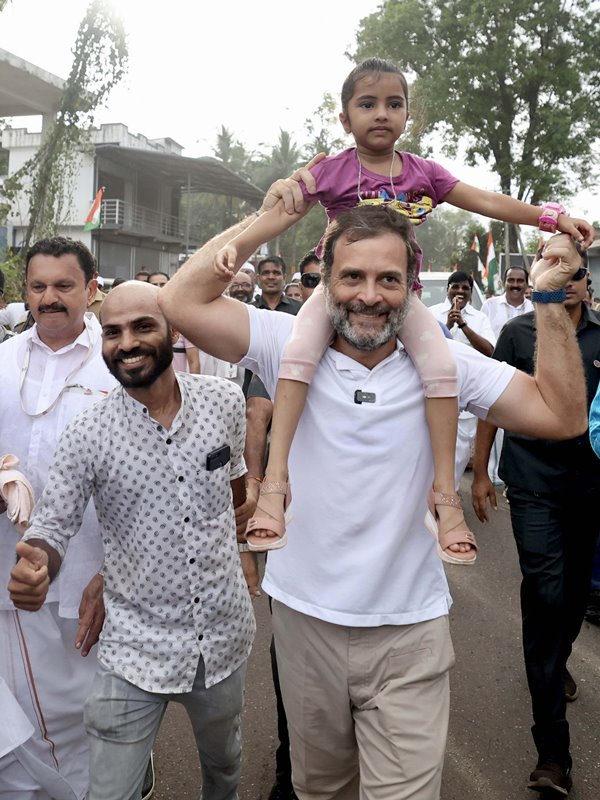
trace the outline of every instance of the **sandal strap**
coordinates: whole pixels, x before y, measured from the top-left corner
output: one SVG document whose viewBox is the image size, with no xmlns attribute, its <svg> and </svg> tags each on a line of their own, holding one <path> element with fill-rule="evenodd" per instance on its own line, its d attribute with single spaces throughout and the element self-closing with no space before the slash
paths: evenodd
<svg viewBox="0 0 600 800">
<path fill-rule="evenodd" d="M 288 482 L 272 481 L 268 481 L 264 479 L 261 485 L 260 494 L 266 494 L 273 493 L 280 494 L 286 496 L 288 489 Z"/>
<path fill-rule="evenodd" d="M 434 503 L 437 507 L 439 505 L 452 507 L 462 509 L 462 503 L 459 495 L 455 493 L 453 494 L 448 494 L 440 492 L 434 492 Z"/>
<path fill-rule="evenodd" d="M 446 550 L 450 545 L 457 544 L 469 544 L 476 551 L 478 548 L 474 534 L 462 524 L 446 532 L 439 534 L 439 543 L 442 550 Z"/>
</svg>

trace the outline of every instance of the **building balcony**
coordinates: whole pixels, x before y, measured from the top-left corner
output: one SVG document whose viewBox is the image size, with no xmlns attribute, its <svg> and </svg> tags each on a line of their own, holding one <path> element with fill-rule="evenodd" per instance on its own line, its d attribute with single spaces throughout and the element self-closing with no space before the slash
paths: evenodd
<svg viewBox="0 0 600 800">
<path fill-rule="evenodd" d="M 187 241 L 199 241 L 200 232 L 196 225 L 191 225 L 186 237 L 186 224 L 177 216 L 171 215 L 118 199 L 103 199 L 100 216 L 101 230 L 112 231 L 125 235 L 151 239 L 155 241 L 173 244 L 177 243 L 182 245 Z"/>
</svg>

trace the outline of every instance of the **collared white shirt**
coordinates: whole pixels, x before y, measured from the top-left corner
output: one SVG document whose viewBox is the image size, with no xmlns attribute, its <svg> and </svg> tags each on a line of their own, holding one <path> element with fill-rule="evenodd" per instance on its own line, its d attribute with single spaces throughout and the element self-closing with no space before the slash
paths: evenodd
<svg viewBox="0 0 600 800">
<path fill-rule="evenodd" d="M 477 310 L 468 302 L 461 311 L 464 320 L 475 333 L 481 336 L 495 346 L 497 338 L 493 330 L 488 316 L 482 312 Z M 429 311 L 434 315 L 437 320 L 445 325 L 447 324 L 448 314 L 452 306 L 450 301 L 447 297 L 444 302 L 429 307 Z M 457 325 L 453 325 L 449 330 L 451 335 L 454 340 L 470 346 L 472 346 L 468 338 Z"/>
<path fill-rule="evenodd" d="M 73 342 L 55 352 L 41 341 L 35 325 L 26 331 L 0 344 L 0 454 L 14 453 L 21 461 L 17 468 L 24 473 L 32 484 L 36 501 L 41 496 L 59 437 L 65 427 L 77 414 L 106 397 L 116 384 L 105 365 L 101 355 L 101 327 L 92 314 L 86 314 L 86 324 L 83 331 Z M 59 601 L 59 616 L 77 618 L 83 589 L 102 565 L 102 545 L 93 503 L 84 514 L 81 531 L 63 566 L 60 574 L 50 588 L 46 602 Z M 7 590 L 10 572 L 16 560 L 15 548 L 18 535 L 5 514 L 0 516 L 0 610 L 14 609 Z M 35 416 L 46 409 L 52 406 L 46 414 Z M 24 371 L 28 357 L 29 367 Z"/>
<path fill-rule="evenodd" d="M 496 336 L 493 331 L 490 321 L 486 314 L 476 309 L 469 303 L 460 311 L 464 320 L 474 332 L 481 336 L 495 346 L 496 342 Z M 451 302 L 448 298 L 443 302 L 430 307 L 429 310 L 438 321 L 446 325 L 449 312 L 452 306 Z M 453 325 L 449 330 L 451 335 L 454 340 L 472 347 L 468 338 L 461 329 L 457 325 Z M 461 411 L 459 415 L 459 419 L 470 419 L 475 416 L 466 411 Z"/>
<path fill-rule="evenodd" d="M 207 686 L 214 685 L 237 669 L 249 655 L 254 633 L 254 618 L 237 548 L 230 482 L 244 474 L 245 406 L 241 390 L 229 382 L 211 377 L 176 373 L 183 402 L 168 431 L 149 415 L 147 408 L 132 398 L 122 387 L 116 388 L 98 410 L 91 409 L 74 420 L 61 437 L 43 496 L 25 538 L 41 537 L 63 554 L 78 528 L 81 512 L 93 494 L 105 550 L 105 618 L 97 657 L 105 666 L 138 687 L 151 692 L 185 693 L 192 688 L 200 653 L 205 661 Z M 207 454 L 229 445 L 232 460 L 216 469 L 208 469 Z"/>
<path fill-rule="evenodd" d="M 299 612 L 336 624 L 360 627 L 411 624 L 447 614 L 451 602 L 442 563 L 435 553 L 435 541 L 424 525 L 428 494 L 433 478 L 433 466 L 422 384 L 416 368 L 401 346 L 372 369 L 329 347 L 320 361 L 311 385 L 290 454 L 290 478 L 293 494 L 287 547 L 269 553 L 263 585 L 268 594 Z M 514 369 L 449 340 L 458 368 L 459 404 L 484 418 L 513 377 Z M 268 392 L 274 393 L 282 353 L 295 319 L 291 316 L 247 307 L 250 321 L 250 348 L 242 364 L 261 376 Z M 372 392 L 376 402 L 355 403 L 355 391 Z"/>
<path fill-rule="evenodd" d="M 505 292 L 501 295 L 489 298 L 483 302 L 482 311 L 488 316 L 493 330 L 497 338 L 503 327 L 507 322 L 515 317 L 534 310 L 533 304 L 529 299 L 525 298 L 520 306 L 513 306 L 508 303 Z"/>
</svg>

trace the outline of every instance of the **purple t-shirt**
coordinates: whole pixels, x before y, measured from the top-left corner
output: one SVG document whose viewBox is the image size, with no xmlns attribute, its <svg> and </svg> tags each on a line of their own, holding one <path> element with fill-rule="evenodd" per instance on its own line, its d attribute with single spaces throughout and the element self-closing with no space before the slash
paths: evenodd
<svg viewBox="0 0 600 800">
<path fill-rule="evenodd" d="M 306 201 L 318 199 L 325 209 L 329 223 L 341 213 L 360 204 L 393 200 L 395 192 L 397 210 L 409 217 L 415 225 L 425 221 L 428 213 L 440 203 L 459 181 L 438 163 L 406 152 L 396 152 L 402 161 L 402 173 L 393 178 L 394 193 L 391 188 L 389 176 L 380 175 L 363 168 L 359 187 L 359 164 L 355 148 L 349 148 L 334 156 L 328 157 L 310 169 L 317 183 L 317 195 L 310 195 L 303 183 L 300 184 Z M 321 242 L 317 251 L 320 255 Z"/>
</svg>

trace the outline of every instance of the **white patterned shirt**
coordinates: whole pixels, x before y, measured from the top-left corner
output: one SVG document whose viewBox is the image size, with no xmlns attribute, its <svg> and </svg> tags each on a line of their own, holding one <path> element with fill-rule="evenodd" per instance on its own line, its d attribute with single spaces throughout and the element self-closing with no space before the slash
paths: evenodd
<svg viewBox="0 0 600 800">
<path fill-rule="evenodd" d="M 250 651 L 256 625 L 238 554 L 230 481 L 244 474 L 245 407 L 242 392 L 230 382 L 206 376 L 176 374 L 183 402 L 168 431 L 148 414 L 148 409 L 119 387 L 99 406 L 81 414 L 68 426 L 60 439 L 48 482 L 25 539 L 43 538 L 63 556 L 69 541 L 76 532 L 89 495 L 94 496 L 105 552 L 105 595 L 106 617 L 100 641 L 99 660 L 108 668 L 140 688 L 154 692 L 183 693 L 192 689 L 200 654 L 205 662 L 207 687 L 222 681 L 244 662 Z M 215 469 L 207 470 L 207 454 L 226 445 L 231 449 L 231 461 Z"/>
</svg>

